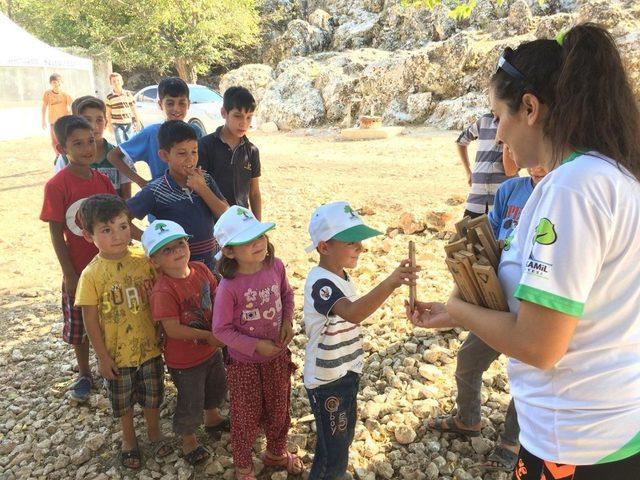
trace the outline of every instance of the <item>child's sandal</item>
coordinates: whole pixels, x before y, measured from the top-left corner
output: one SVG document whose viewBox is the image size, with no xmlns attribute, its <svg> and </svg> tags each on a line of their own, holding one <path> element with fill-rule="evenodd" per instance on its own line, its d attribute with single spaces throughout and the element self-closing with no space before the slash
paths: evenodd
<svg viewBox="0 0 640 480">
<path fill-rule="evenodd" d="M 119 458 L 121 466 L 128 469 L 135 470 L 140 469 L 142 465 L 140 452 L 137 447 L 133 449 L 128 451 L 120 451 Z M 132 465 L 133 462 L 136 465 Z"/>
<path fill-rule="evenodd" d="M 253 465 L 249 471 L 244 473 L 240 472 L 238 468 L 235 469 L 235 479 L 238 480 L 257 480 L 257 478 L 255 475 Z"/>
<path fill-rule="evenodd" d="M 284 455 L 277 458 L 273 458 L 268 455 L 266 451 L 261 454 L 261 461 L 265 466 L 285 468 L 287 472 L 293 475 L 300 475 L 304 470 L 304 465 L 301 459 L 297 456 L 286 451 Z"/>
<path fill-rule="evenodd" d="M 191 466 L 195 466 L 200 464 L 209 459 L 210 455 L 209 451 L 202 446 L 203 445 L 199 445 L 195 449 L 188 453 L 184 454 L 184 458 Z"/>
<path fill-rule="evenodd" d="M 156 460 L 164 458 L 168 456 L 174 452 L 174 441 L 170 438 L 166 437 L 162 437 L 155 441 L 149 443 L 153 456 Z"/>
</svg>

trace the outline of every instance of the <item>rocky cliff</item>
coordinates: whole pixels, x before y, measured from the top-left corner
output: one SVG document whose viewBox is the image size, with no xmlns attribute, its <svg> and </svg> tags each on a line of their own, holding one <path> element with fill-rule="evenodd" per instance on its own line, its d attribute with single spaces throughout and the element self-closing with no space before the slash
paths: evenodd
<svg viewBox="0 0 640 480">
<path fill-rule="evenodd" d="M 640 3 L 635 0 L 548 0 L 541 5 L 535 0 L 505 0 L 499 7 L 495 0 L 481 0 L 467 20 L 454 20 L 443 5 L 432 9 L 408 6 L 400 0 L 266 0 L 262 8 L 267 22 L 262 45 L 257 54 L 256 63 L 245 65 L 224 75 L 220 84 L 221 93 L 231 85 L 245 85 L 252 91 L 259 103 L 257 114 L 259 124 L 270 122 L 285 130 L 327 124 L 352 124 L 359 114 L 373 112 L 383 116 L 384 124 L 423 124 L 443 128 L 460 128 L 487 108 L 486 90 L 498 58 L 504 48 L 537 38 L 552 38 L 560 31 L 578 22 L 593 21 L 609 28 L 619 44 L 629 68 L 636 91 L 640 95 Z"/>
</svg>

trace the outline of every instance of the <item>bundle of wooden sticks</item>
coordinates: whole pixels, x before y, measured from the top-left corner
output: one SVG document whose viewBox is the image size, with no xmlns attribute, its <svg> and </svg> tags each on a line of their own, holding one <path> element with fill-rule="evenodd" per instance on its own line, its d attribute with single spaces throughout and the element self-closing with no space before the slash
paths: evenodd
<svg viewBox="0 0 640 480">
<path fill-rule="evenodd" d="M 508 306 L 497 276 L 497 270 L 500 257 L 500 250 L 487 216 L 483 215 L 473 219 L 466 217 L 456 224 L 456 234 L 445 247 L 447 265 L 464 299 L 468 302 L 495 310 L 508 311 Z"/>
</svg>

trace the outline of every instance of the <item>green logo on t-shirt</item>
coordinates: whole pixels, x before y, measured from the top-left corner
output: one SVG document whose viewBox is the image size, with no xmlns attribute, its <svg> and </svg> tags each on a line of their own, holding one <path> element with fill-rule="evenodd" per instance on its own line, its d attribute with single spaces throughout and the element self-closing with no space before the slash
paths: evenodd
<svg viewBox="0 0 640 480">
<path fill-rule="evenodd" d="M 513 239 L 513 235 L 511 234 L 504 239 L 504 245 L 503 249 L 504 251 L 508 251 L 510 250 L 510 246 Z"/>
<path fill-rule="evenodd" d="M 541 218 L 537 226 L 535 231 L 534 242 L 543 245 L 550 245 L 556 242 L 557 236 L 554 225 L 549 219 L 545 218 Z"/>
</svg>

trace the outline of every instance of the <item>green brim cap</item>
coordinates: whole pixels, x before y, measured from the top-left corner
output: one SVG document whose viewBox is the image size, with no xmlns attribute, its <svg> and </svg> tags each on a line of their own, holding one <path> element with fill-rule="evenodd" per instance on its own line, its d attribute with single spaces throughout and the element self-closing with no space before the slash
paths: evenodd
<svg viewBox="0 0 640 480">
<path fill-rule="evenodd" d="M 358 242 L 376 236 L 384 234 L 379 231 L 369 227 L 363 224 L 361 224 L 347 229 L 333 236 L 330 240 L 335 240 L 343 242 Z"/>
<path fill-rule="evenodd" d="M 183 238 L 189 238 L 192 236 L 185 234 L 175 234 L 170 236 L 163 239 L 153 246 L 153 248 L 148 252 L 147 256 L 149 256 L 149 257 L 155 253 L 159 249 L 175 240 Z"/>
</svg>

